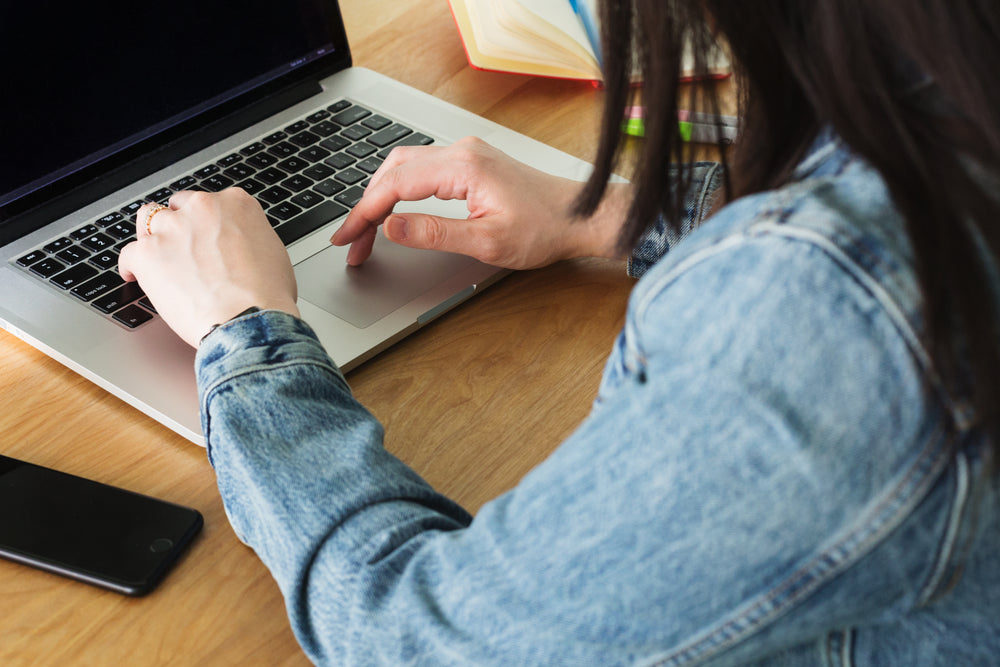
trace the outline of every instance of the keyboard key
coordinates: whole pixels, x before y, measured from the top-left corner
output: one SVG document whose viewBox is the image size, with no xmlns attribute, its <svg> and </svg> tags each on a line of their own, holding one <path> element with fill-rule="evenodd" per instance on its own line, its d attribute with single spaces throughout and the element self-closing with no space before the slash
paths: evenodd
<svg viewBox="0 0 1000 667">
<path fill-rule="evenodd" d="M 313 190 L 325 196 L 330 197 L 344 190 L 346 187 L 345 185 L 332 179 L 327 179 L 314 185 Z"/>
<path fill-rule="evenodd" d="M 31 272 L 36 274 L 43 278 L 48 278 L 61 271 L 65 268 L 64 264 L 51 258 L 49 258 L 33 264 L 30 267 Z"/>
<path fill-rule="evenodd" d="M 94 301 L 91 305 L 105 313 L 109 314 L 117 310 L 126 304 L 131 302 L 145 295 L 137 282 L 126 282 Z"/>
<path fill-rule="evenodd" d="M 321 180 L 334 173 L 334 169 L 325 164 L 316 164 L 303 171 L 303 174 L 315 180 Z"/>
<path fill-rule="evenodd" d="M 170 184 L 170 187 L 176 191 L 184 190 L 188 190 L 197 183 L 197 179 L 192 176 L 186 176 Z"/>
<path fill-rule="evenodd" d="M 238 153 L 234 153 L 229 155 L 228 155 L 218 161 L 217 163 L 221 168 L 225 169 L 241 161 L 243 157 Z"/>
<path fill-rule="evenodd" d="M 324 163 L 335 169 L 342 169 L 354 163 L 355 159 L 344 153 L 337 153 L 324 160 Z"/>
<path fill-rule="evenodd" d="M 56 253 L 56 257 L 68 264 L 74 264 L 87 258 L 91 253 L 78 246 L 71 246 Z"/>
<path fill-rule="evenodd" d="M 129 222 L 120 222 L 107 228 L 104 232 L 119 240 L 135 238 L 136 232 L 135 225 Z"/>
<path fill-rule="evenodd" d="M 265 149 L 266 145 L 261 142 L 255 142 L 250 144 L 239 151 L 242 155 L 247 156 L 251 156 L 256 154 Z"/>
<path fill-rule="evenodd" d="M 373 133 L 372 130 L 359 125 L 356 126 L 352 126 L 347 128 L 340 133 L 342 136 L 352 141 L 357 141 Z"/>
<path fill-rule="evenodd" d="M 346 149 L 345 152 L 359 159 L 364 158 L 376 152 L 378 148 L 366 142 L 362 142 L 351 146 Z"/>
<path fill-rule="evenodd" d="M 280 186 L 275 185 L 261 192 L 258 196 L 258 198 L 273 204 L 287 199 L 292 193 Z"/>
<path fill-rule="evenodd" d="M 350 208 L 352 208 L 359 202 L 363 195 L 364 191 L 364 187 L 353 187 L 337 195 L 334 200 Z"/>
<path fill-rule="evenodd" d="M 369 157 L 356 164 L 357 168 L 369 174 L 374 174 L 381 165 L 383 161 L 375 157 Z"/>
<path fill-rule="evenodd" d="M 219 167 L 213 164 L 214 165 L 208 165 L 194 172 L 194 176 L 198 179 L 204 179 L 220 171 Z"/>
<path fill-rule="evenodd" d="M 327 107 L 327 110 L 332 113 L 337 113 L 349 107 L 351 103 L 346 100 L 341 100 Z"/>
<path fill-rule="evenodd" d="M 107 270 L 115 268 L 118 263 L 118 253 L 113 251 L 109 251 L 107 252 L 99 253 L 91 257 L 89 261 L 91 264 L 102 270 Z"/>
<path fill-rule="evenodd" d="M 319 146 L 312 146 L 305 149 L 298 154 L 298 157 L 309 162 L 317 162 L 331 155 L 331 152 Z"/>
<path fill-rule="evenodd" d="M 339 172 L 334 177 L 334 178 L 348 185 L 352 185 L 358 183 L 366 178 L 366 174 L 352 167 Z"/>
<path fill-rule="evenodd" d="M 279 143 L 287 138 L 288 136 L 285 132 L 281 131 L 277 131 L 263 138 L 262 142 L 267 145 L 273 145 Z"/>
<path fill-rule="evenodd" d="M 119 322 L 130 328 L 135 328 L 154 318 L 151 313 L 141 308 L 137 304 L 133 304 L 121 309 L 113 315 L 114 319 Z"/>
<path fill-rule="evenodd" d="M 35 250 L 17 259 L 16 263 L 23 267 L 27 267 L 47 257 L 46 253 L 38 250 Z"/>
<path fill-rule="evenodd" d="M 287 172 L 293 174 L 302 170 L 309 166 L 309 162 L 298 157 L 291 157 L 278 163 L 278 167 Z"/>
<path fill-rule="evenodd" d="M 153 305 L 148 296 L 143 296 L 137 303 L 146 309 L 153 313 L 157 313 L 156 309 Z"/>
<path fill-rule="evenodd" d="M 289 202 L 282 202 L 268 209 L 268 215 L 272 216 L 280 221 L 286 221 L 292 218 L 302 212 L 301 208 Z"/>
<path fill-rule="evenodd" d="M 281 182 L 281 186 L 293 192 L 298 192 L 314 184 L 312 180 L 302 175 L 295 175 Z"/>
<path fill-rule="evenodd" d="M 398 141 L 404 137 L 412 134 L 412 130 L 404 125 L 395 123 L 370 136 L 367 141 L 379 148 L 383 148 Z"/>
<path fill-rule="evenodd" d="M 134 216 L 141 206 L 142 206 L 148 202 L 145 200 L 137 200 L 127 205 L 120 209 L 120 210 L 125 216 L 130 218 Z"/>
<path fill-rule="evenodd" d="M 350 142 L 342 137 L 338 136 L 332 136 L 320 142 L 320 146 L 335 152 L 339 151 L 348 146 Z"/>
<path fill-rule="evenodd" d="M 73 239 L 79 241 L 100 232 L 99 228 L 93 225 L 87 225 L 71 232 L 69 236 Z"/>
<path fill-rule="evenodd" d="M 115 271 L 107 271 L 79 285 L 71 290 L 72 295 L 85 301 L 90 301 L 123 284 L 124 280 Z"/>
<path fill-rule="evenodd" d="M 270 147 L 267 152 L 277 157 L 282 158 L 289 157 L 295 154 L 299 149 L 293 145 L 287 142 L 281 142 Z"/>
<path fill-rule="evenodd" d="M 309 131 L 303 131 L 291 137 L 290 142 L 300 147 L 307 147 L 316 143 L 322 138 L 320 136 Z"/>
<path fill-rule="evenodd" d="M 371 115 L 371 112 L 359 106 L 349 106 L 332 117 L 332 120 L 342 126 L 346 126 L 351 125 L 366 117 Z"/>
<path fill-rule="evenodd" d="M 251 176 L 257 170 L 247 164 L 241 162 L 232 165 L 224 170 L 223 174 L 227 177 L 236 180 L 242 180 Z"/>
<path fill-rule="evenodd" d="M 235 181 L 222 175 L 214 175 L 202 181 L 200 185 L 210 192 L 219 192 L 228 188 L 234 185 Z"/>
<path fill-rule="evenodd" d="M 378 115 L 374 115 L 363 120 L 361 124 L 373 130 L 380 130 L 393 123 L 391 121 L 384 117 Z"/>
<path fill-rule="evenodd" d="M 329 121 L 324 120 L 318 123 L 311 128 L 310 131 L 322 137 L 328 137 L 338 131 L 339 127 Z"/>
<path fill-rule="evenodd" d="M 73 240 L 67 237 L 62 237 L 44 246 L 44 250 L 47 252 L 53 253 L 73 244 Z"/>
<path fill-rule="evenodd" d="M 69 289 L 95 276 L 98 272 L 96 268 L 88 264 L 78 264 L 51 277 L 50 282 L 64 290 Z"/>
<path fill-rule="evenodd" d="M 323 197 L 310 190 L 307 190 L 292 197 L 290 201 L 294 204 L 303 208 L 306 209 L 316 205 L 323 201 Z"/>
<path fill-rule="evenodd" d="M 289 244 L 339 218 L 347 213 L 347 209 L 331 201 L 327 200 L 321 204 L 312 208 L 295 218 L 279 226 L 276 230 L 285 245 Z"/>
<path fill-rule="evenodd" d="M 271 185 L 287 178 L 288 174 L 276 168 L 268 168 L 256 174 L 256 178 L 266 184 Z"/>
<path fill-rule="evenodd" d="M 147 201 L 153 201 L 165 204 L 173 194 L 173 190 L 169 188 L 160 188 L 159 190 L 147 196 Z"/>
<path fill-rule="evenodd" d="M 421 133 L 417 133 L 408 135 L 398 142 L 383 149 L 378 153 L 378 157 L 385 159 L 393 148 L 404 146 L 417 146 L 433 144 L 434 140 L 430 137 Z"/>
<path fill-rule="evenodd" d="M 309 124 L 306 120 L 300 120 L 286 127 L 284 130 L 288 135 L 293 135 L 298 133 L 308 128 Z"/>
<path fill-rule="evenodd" d="M 248 179 L 241 182 L 235 186 L 241 188 L 249 194 L 255 196 L 265 188 L 263 184 L 256 180 L 252 179 Z"/>
<path fill-rule="evenodd" d="M 109 236 L 102 234 L 96 234 L 81 241 L 82 245 L 94 252 L 99 252 L 113 246 L 113 241 Z"/>
<path fill-rule="evenodd" d="M 310 123 L 317 123 L 329 117 L 330 116 L 330 112 L 326 110 L 320 110 L 308 116 L 304 119 Z"/>
<path fill-rule="evenodd" d="M 112 212 L 98 219 L 95 224 L 102 227 L 107 227 L 123 220 L 124 220 L 124 216 L 119 212 Z"/>
<path fill-rule="evenodd" d="M 247 159 L 246 163 L 257 169 L 263 169 L 275 165 L 279 159 L 267 153 L 260 153 Z"/>
</svg>

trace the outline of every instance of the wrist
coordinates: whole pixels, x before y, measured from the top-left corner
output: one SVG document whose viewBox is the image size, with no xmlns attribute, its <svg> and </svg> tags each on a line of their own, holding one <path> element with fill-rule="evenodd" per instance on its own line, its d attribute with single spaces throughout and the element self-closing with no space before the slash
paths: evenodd
<svg viewBox="0 0 1000 667">
<path fill-rule="evenodd" d="M 200 342 L 203 340 L 221 326 L 228 323 L 248 315 L 260 312 L 261 309 L 255 306 L 251 306 L 223 322 L 219 322 L 210 326 L 209 330 L 202 337 Z"/>
<path fill-rule="evenodd" d="M 576 225 L 578 238 L 574 250 L 575 256 L 597 257 L 613 259 L 627 259 L 619 250 L 619 240 L 632 200 L 632 185 L 624 183 L 613 183 L 608 185 L 604 195 L 596 210 L 588 217 L 577 221 Z"/>
<path fill-rule="evenodd" d="M 267 310 L 274 310 L 284 312 L 300 319 L 300 313 L 295 302 L 284 302 L 272 303 L 266 300 L 261 300 L 259 305 L 252 305 L 235 314 L 230 317 L 223 317 L 217 322 L 211 325 L 204 335 L 199 339 L 199 345 L 208 336 L 221 326 L 240 319 L 247 316 Z"/>
</svg>

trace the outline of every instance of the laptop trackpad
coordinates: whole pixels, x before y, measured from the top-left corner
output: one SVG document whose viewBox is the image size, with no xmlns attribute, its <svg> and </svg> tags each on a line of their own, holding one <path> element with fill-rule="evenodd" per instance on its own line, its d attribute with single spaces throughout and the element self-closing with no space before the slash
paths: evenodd
<svg viewBox="0 0 1000 667">
<path fill-rule="evenodd" d="M 298 283 L 299 297 L 360 328 L 365 328 L 466 268 L 474 264 L 475 260 L 464 256 L 447 253 L 406 248 L 389 241 L 379 233 L 371 257 L 360 267 L 351 267 L 346 264 L 347 248 L 330 247 L 308 258 L 294 267 Z"/>
</svg>

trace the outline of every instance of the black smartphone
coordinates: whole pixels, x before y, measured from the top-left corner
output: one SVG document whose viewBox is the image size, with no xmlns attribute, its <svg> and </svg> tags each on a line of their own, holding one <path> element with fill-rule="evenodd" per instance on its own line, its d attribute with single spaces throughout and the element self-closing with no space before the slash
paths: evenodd
<svg viewBox="0 0 1000 667">
<path fill-rule="evenodd" d="M 0 556 L 15 561 L 128 595 L 143 595 L 153 588 L 199 532 L 204 520 L 196 510 L 0 455 Z"/>
</svg>

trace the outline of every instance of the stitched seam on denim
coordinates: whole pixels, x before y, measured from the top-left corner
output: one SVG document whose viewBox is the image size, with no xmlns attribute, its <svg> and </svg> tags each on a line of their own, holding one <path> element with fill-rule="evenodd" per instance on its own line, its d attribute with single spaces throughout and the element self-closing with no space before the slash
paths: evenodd
<svg viewBox="0 0 1000 667">
<path fill-rule="evenodd" d="M 720 188 L 718 181 L 721 177 L 721 164 L 716 164 L 707 170 L 703 180 L 701 192 L 697 198 L 697 205 L 696 209 L 698 212 L 696 224 L 691 225 L 693 228 L 703 223 L 706 215 L 715 201 L 715 196 L 709 203 L 709 197 L 717 192 Z"/>
<path fill-rule="evenodd" d="M 856 637 L 854 628 L 848 628 L 844 633 L 840 657 L 842 667 L 853 667 L 854 663 L 854 648 Z"/>
<path fill-rule="evenodd" d="M 964 453 L 960 452 L 955 456 L 956 486 L 952 500 L 952 505 L 942 541 L 938 551 L 937 558 L 934 569 L 923 587 L 916 605 L 919 608 L 925 606 L 937 592 L 945 575 L 954 552 L 957 541 L 962 518 L 965 512 L 969 496 L 969 477 L 967 460 Z"/>
<path fill-rule="evenodd" d="M 824 648 L 824 664 L 834 667 L 850 667 L 853 663 L 853 654 L 854 632 L 852 628 L 830 631 L 827 636 Z"/>
<path fill-rule="evenodd" d="M 808 177 L 810 173 L 816 169 L 820 163 L 830 157 L 830 155 L 841 148 L 840 141 L 837 137 L 832 137 L 824 146 L 798 164 L 795 169 L 793 175 L 796 178 L 802 179 Z"/>
<path fill-rule="evenodd" d="M 643 321 L 651 302 L 659 298 L 661 292 L 690 269 L 707 260 L 734 247 L 744 244 L 746 239 L 743 235 L 726 237 L 709 247 L 699 251 L 681 261 L 663 276 L 651 284 L 644 291 L 636 302 L 635 313 L 636 322 Z"/>
<path fill-rule="evenodd" d="M 931 437 L 926 446 L 896 486 L 855 524 L 856 528 L 851 530 L 776 587 L 750 601 L 728 620 L 718 623 L 716 627 L 702 634 L 658 661 L 651 663 L 652 667 L 689 664 L 706 659 L 740 643 L 782 616 L 817 589 L 856 562 L 902 522 L 909 513 L 921 500 L 950 459 L 949 448 L 937 446 L 937 437 Z"/>
</svg>

